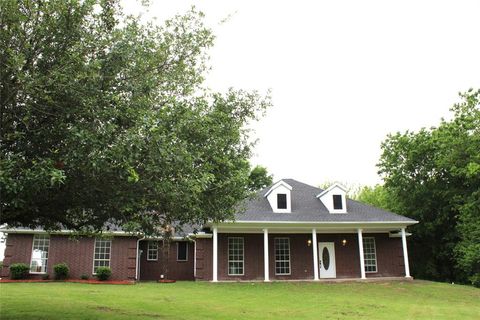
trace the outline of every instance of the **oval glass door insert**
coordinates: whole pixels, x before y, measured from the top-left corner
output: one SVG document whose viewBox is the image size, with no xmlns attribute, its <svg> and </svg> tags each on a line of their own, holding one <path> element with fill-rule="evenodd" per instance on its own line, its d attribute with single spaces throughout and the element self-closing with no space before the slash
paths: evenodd
<svg viewBox="0 0 480 320">
<path fill-rule="evenodd" d="M 329 269 L 330 261 L 330 257 L 329 252 L 327 248 L 328 247 L 324 247 L 322 253 L 323 267 L 326 271 L 327 270 Z"/>
</svg>

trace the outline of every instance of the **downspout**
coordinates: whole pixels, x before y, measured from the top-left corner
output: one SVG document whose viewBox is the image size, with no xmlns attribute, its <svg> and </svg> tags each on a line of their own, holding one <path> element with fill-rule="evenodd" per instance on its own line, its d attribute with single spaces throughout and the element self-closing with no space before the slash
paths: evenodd
<svg viewBox="0 0 480 320">
<path fill-rule="evenodd" d="M 193 265 L 194 269 L 193 273 L 194 275 L 194 280 L 196 280 L 196 240 L 192 240 L 194 239 L 191 240 L 194 242 L 194 262 L 193 260 L 194 267 Z"/>
<path fill-rule="evenodd" d="M 139 261 L 139 250 L 140 252 L 139 246 L 139 242 L 146 239 L 146 238 L 144 235 L 143 237 L 138 239 L 137 242 L 136 262 L 136 269 L 135 280 L 137 281 L 140 279 L 138 278 L 140 266 Z"/>
</svg>

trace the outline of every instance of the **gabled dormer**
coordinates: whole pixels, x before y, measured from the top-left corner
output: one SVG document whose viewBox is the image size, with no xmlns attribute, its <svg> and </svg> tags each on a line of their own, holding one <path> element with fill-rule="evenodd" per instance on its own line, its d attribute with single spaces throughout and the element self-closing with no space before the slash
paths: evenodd
<svg viewBox="0 0 480 320">
<path fill-rule="evenodd" d="M 334 183 L 334 184 L 316 196 L 325 206 L 331 214 L 342 213 L 347 213 L 346 200 L 346 191 L 347 191 L 345 187 L 338 183 Z"/>
<path fill-rule="evenodd" d="M 265 193 L 264 197 L 266 197 L 269 203 L 272 208 L 273 212 L 278 213 L 291 213 L 291 193 L 292 187 L 288 184 L 282 180 L 276 183 Z"/>
</svg>

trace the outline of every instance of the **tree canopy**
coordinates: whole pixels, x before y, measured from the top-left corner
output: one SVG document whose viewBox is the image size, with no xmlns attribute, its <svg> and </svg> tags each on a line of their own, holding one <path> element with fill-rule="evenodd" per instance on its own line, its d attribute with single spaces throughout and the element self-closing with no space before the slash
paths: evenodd
<svg viewBox="0 0 480 320">
<path fill-rule="evenodd" d="M 397 133 L 389 136 L 382 144 L 382 153 L 379 165 L 380 173 L 385 181 L 384 190 L 378 189 L 376 197 L 384 204 L 382 193 L 387 192 L 391 202 L 386 204 L 387 208 L 421 221 L 418 225 L 413 226 L 412 251 L 413 272 L 418 277 L 437 280 L 464 281 L 468 278 L 480 282 L 480 96 L 480 90 L 471 90 L 460 95 L 462 101 L 452 107 L 453 116 L 451 120 L 442 120 L 439 126 L 414 132 Z"/>
<path fill-rule="evenodd" d="M 263 188 L 272 184 L 273 180 L 273 176 L 270 174 L 268 174 L 267 168 L 259 165 L 256 165 L 251 171 L 249 177 L 249 189 L 252 191 L 257 191 Z"/>
<path fill-rule="evenodd" d="M 227 93 L 212 93 L 202 84 L 207 70 L 208 51 L 215 38 L 203 22 L 203 14 L 193 9 L 166 22 L 161 27 L 151 23 L 144 24 L 134 17 L 123 15 L 117 0 L 0 1 L 0 33 L 1 53 L 0 57 L 1 157 L 0 161 L 1 211 L 0 223 L 35 227 L 80 229 L 87 228 L 102 229 L 108 220 L 147 232 L 155 232 L 157 225 L 193 223 L 230 218 L 238 202 L 249 195 L 249 166 L 252 144 L 246 125 L 259 117 L 270 104 L 269 99 L 256 93 L 230 89 Z"/>
</svg>

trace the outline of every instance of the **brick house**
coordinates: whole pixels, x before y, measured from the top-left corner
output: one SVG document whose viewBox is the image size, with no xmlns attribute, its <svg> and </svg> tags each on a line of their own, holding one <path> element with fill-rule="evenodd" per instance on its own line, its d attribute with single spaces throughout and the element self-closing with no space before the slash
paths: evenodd
<svg viewBox="0 0 480 320">
<path fill-rule="evenodd" d="M 344 279 L 383 277 L 393 277 L 410 278 L 406 236 L 406 228 L 417 221 L 346 198 L 346 189 L 337 183 L 324 190 L 290 179 L 284 179 L 258 192 L 256 196 L 243 203 L 234 221 L 226 221 L 218 224 L 208 223 L 198 232 L 184 230 L 175 234 L 168 258 L 168 278 L 179 280 L 235 281 L 242 280 L 299 280 Z M 162 277 L 162 266 L 161 239 L 149 239 L 124 232 L 118 228 L 111 228 L 103 238 L 85 237 L 73 237 L 67 229 L 49 234 L 40 229 L 12 228 L 5 227 L 2 231 L 8 233 L 2 277 L 9 277 L 9 264 L 21 262 L 30 265 L 30 278 L 40 277 L 44 274 L 53 274 L 53 265 L 64 261 L 70 266 L 70 278 L 80 278 L 83 274 L 91 277 L 98 266 L 109 266 L 112 270 L 112 279 L 156 280 Z"/>
</svg>

